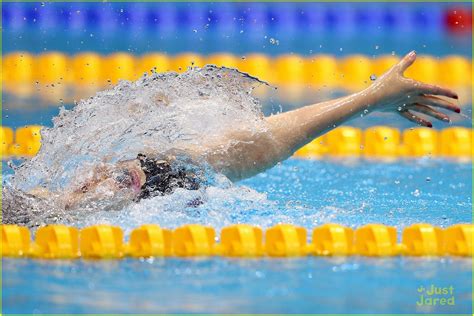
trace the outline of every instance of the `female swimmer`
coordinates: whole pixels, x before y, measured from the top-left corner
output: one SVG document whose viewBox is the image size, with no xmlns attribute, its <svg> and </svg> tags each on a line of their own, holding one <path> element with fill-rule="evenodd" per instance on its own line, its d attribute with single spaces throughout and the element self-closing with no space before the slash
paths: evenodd
<svg viewBox="0 0 474 316">
<path fill-rule="evenodd" d="M 391 111 L 422 126 L 432 127 L 431 122 L 420 117 L 416 113 L 422 113 L 445 122 L 450 122 L 450 117 L 436 109 L 443 108 L 460 114 L 460 108 L 450 101 L 439 96 L 458 100 L 457 94 L 445 88 L 423 83 L 404 77 L 404 72 L 412 65 L 416 58 L 416 52 L 410 52 L 401 61 L 380 77 L 370 86 L 364 90 L 341 98 L 307 106 L 291 111 L 264 118 L 265 132 L 254 133 L 235 125 L 217 141 L 210 142 L 204 146 L 185 148 L 185 155 L 193 161 L 204 161 L 216 171 L 223 174 L 233 181 L 244 179 L 255 175 L 290 157 L 296 150 L 318 137 L 354 117 L 376 111 Z M 198 172 L 180 167 L 175 162 L 177 157 L 171 153 L 137 153 L 137 158 L 133 160 L 123 161 L 111 167 L 97 167 L 90 178 L 80 181 L 75 181 L 76 186 L 63 195 L 66 209 L 73 207 L 86 200 L 97 200 L 112 192 L 124 192 L 130 200 L 138 200 L 171 193 L 176 188 L 195 190 L 204 184 L 204 179 Z M 39 198 L 50 193 L 34 189 L 31 194 Z"/>
</svg>

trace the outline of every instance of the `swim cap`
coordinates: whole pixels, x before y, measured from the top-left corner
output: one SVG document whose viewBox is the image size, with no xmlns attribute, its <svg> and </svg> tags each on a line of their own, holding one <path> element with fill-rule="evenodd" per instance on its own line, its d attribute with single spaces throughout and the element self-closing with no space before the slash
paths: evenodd
<svg viewBox="0 0 474 316">
<path fill-rule="evenodd" d="M 196 190 L 200 187 L 199 180 L 193 173 L 187 172 L 183 167 L 176 170 L 172 168 L 171 164 L 166 160 L 158 160 L 150 158 L 143 154 L 138 154 L 137 158 L 139 161 L 142 169 L 145 174 L 146 180 L 144 184 L 141 188 L 141 192 L 138 199 L 154 197 L 154 196 L 170 194 L 177 188 L 184 188 L 188 190 Z"/>
</svg>

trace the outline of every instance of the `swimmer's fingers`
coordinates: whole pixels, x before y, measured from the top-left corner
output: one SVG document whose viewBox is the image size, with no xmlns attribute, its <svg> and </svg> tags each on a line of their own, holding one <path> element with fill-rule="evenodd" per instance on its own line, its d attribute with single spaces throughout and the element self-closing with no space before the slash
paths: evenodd
<svg viewBox="0 0 474 316">
<path fill-rule="evenodd" d="M 437 95 L 444 96 L 455 99 L 458 99 L 458 95 L 454 92 L 449 89 L 438 86 L 435 85 L 422 83 L 418 83 L 417 89 L 420 93 L 425 94 Z"/>
<path fill-rule="evenodd" d="M 426 105 L 438 107 L 442 108 L 458 113 L 462 112 L 461 111 L 460 107 L 450 102 L 438 97 L 427 95 L 423 95 L 420 99 L 420 103 L 426 104 Z"/>
<path fill-rule="evenodd" d="M 411 51 L 411 52 L 404 56 L 401 61 L 397 64 L 396 64 L 394 68 L 397 70 L 400 75 L 404 75 L 402 74 L 413 64 L 416 59 L 416 53 L 415 51 Z"/>
<path fill-rule="evenodd" d="M 430 107 L 426 105 L 418 103 L 415 104 L 410 106 L 409 108 L 414 111 L 422 113 L 442 121 L 446 122 L 450 122 L 449 116 Z"/>
<path fill-rule="evenodd" d="M 409 120 L 422 126 L 429 127 L 431 128 L 432 127 L 432 123 L 431 122 L 420 117 L 407 110 L 403 110 L 398 112 L 401 116 Z"/>
</svg>

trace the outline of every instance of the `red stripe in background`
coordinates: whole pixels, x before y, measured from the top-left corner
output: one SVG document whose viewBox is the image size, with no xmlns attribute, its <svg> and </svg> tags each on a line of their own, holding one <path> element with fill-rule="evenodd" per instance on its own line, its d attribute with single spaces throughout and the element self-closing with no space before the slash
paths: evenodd
<svg viewBox="0 0 474 316">
<path fill-rule="evenodd" d="M 472 31 L 472 10 L 464 7 L 452 7 L 445 12 L 445 23 L 448 30 L 452 33 L 460 34 L 471 33 Z"/>
</svg>

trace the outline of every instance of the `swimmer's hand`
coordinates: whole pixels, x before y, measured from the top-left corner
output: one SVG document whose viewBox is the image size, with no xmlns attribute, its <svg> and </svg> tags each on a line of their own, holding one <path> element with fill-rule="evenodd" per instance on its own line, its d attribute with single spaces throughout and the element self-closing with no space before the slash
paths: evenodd
<svg viewBox="0 0 474 316">
<path fill-rule="evenodd" d="M 453 99 L 458 99 L 458 95 L 453 91 L 435 85 L 427 84 L 408 78 L 404 77 L 404 72 L 413 64 L 416 59 L 416 53 L 412 51 L 404 57 L 401 61 L 380 77 L 368 88 L 362 92 L 370 97 L 371 103 L 369 107 L 371 110 L 388 111 L 394 111 L 403 117 L 420 125 L 428 127 L 432 127 L 432 123 L 416 114 L 416 112 L 427 115 L 445 122 L 450 122 L 450 117 L 434 108 L 443 108 L 460 114 L 460 107 L 445 99 L 438 97 L 439 95 Z"/>
</svg>

